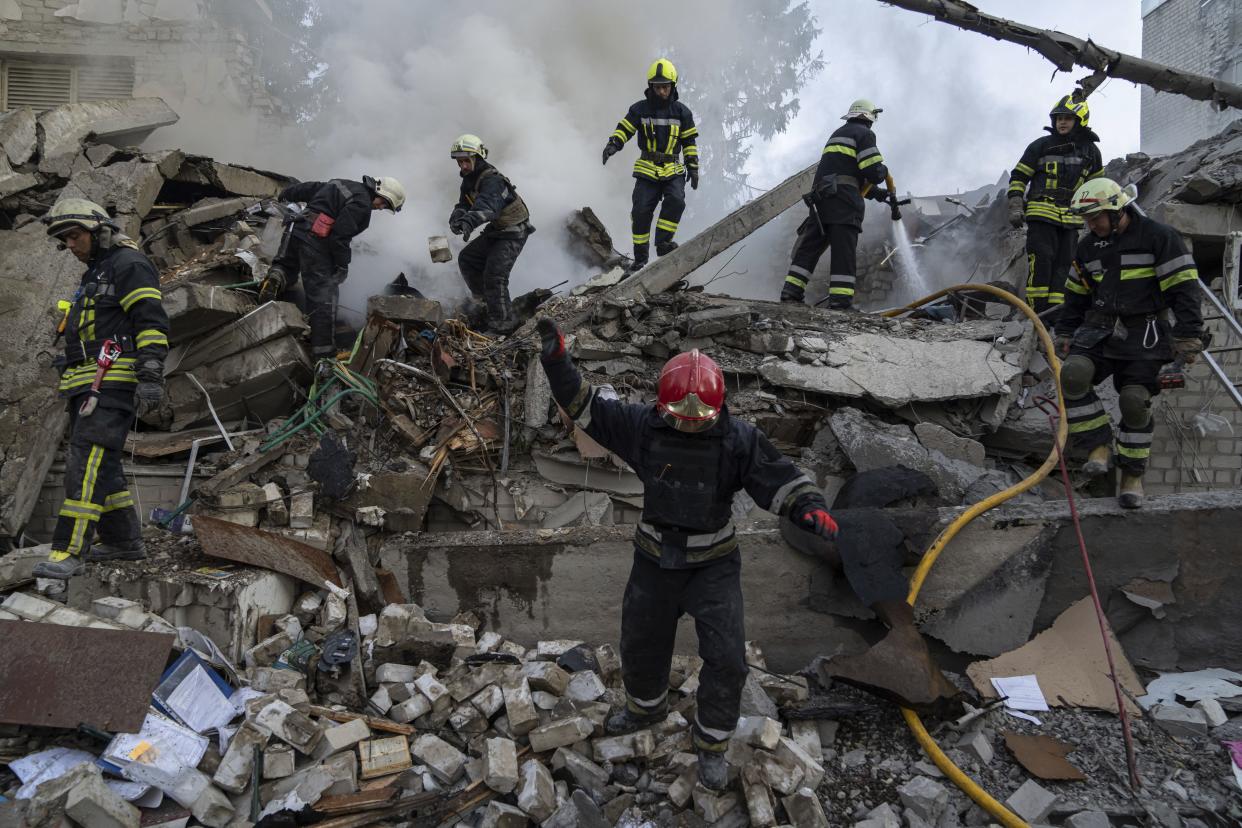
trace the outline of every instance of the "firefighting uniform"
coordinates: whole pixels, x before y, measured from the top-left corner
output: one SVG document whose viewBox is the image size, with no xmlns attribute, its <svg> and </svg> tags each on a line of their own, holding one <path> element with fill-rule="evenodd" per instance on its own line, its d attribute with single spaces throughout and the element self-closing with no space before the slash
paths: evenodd
<svg viewBox="0 0 1242 828">
<path fill-rule="evenodd" d="M 696 748 L 723 752 L 735 727 L 747 671 L 738 543 L 731 515 L 733 495 L 744 488 L 761 507 L 783 516 L 812 503 L 823 509 L 823 496 L 810 479 L 775 449 L 761 431 L 722 410 L 718 421 L 702 433 L 685 433 L 670 427 L 652 405 L 621 403 L 611 386 L 596 387 L 584 382 L 568 356 L 543 356 L 543 363 L 555 399 L 581 429 L 633 468 L 644 484 L 644 508 L 636 532 L 634 561 L 623 599 L 620 653 L 629 709 L 641 715 L 657 715 L 667 710 L 668 681 L 678 619 L 686 613 L 695 619 L 702 665 L 693 733 Z"/>
<path fill-rule="evenodd" d="M 1116 389 L 1123 394 L 1123 415 L 1127 408 L 1126 386 L 1140 386 L 1153 397 L 1161 392 L 1158 377 L 1161 367 L 1173 359 L 1172 338 L 1198 337 L 1203 328 L 1195 263 L 1177 231 L 1130 208 L 1130 223 L 1125 233 L 1103 240 L 1090 233 L 1079 242 L 1070 277 L 1065 281 L 1066 299 L 1055 328 L 1057 335 L 1074 337 L 1062 374 L 1071 369 L 1070 360 L 1077 356 L 1089 359 L 1095 371 L 1083 395 L 1073 398 L 1067 382 L 1066 403 L 1069 432 L 1075 448 L 1088 451 L 1113 440 L 1112 423 L 1093 387 L 1111 376 Z M 1149 457 L 1154 424 L 1150 412 L 1150 399 L 1140 393 L 1147 411 L 1123 419 L 1117 434 L 1117 465 L 1130 475 L 1142 475 Z M 1174 319 L 1171 329 L 1165 313 L 1170 310 Z"/>
<path fill-rule="evenodd" d="M 608 140 L 618 149 L 637 134 L 640 154 L 633 167 L 634 185 L 631 216 L 635 266 L 648 262 L 652 220 L 658 203 L 661 212 L 656 223 L 655 242 L 658 250 L 672 242 L 685 207 L 685 183 L 687 168 L 697 171 L 699 167 L 697 141 L 698 131 L 689 107 L 680 102 L 675 84 L 668 100 L 662 100 L 649 88 L 643 100 L 633 103 Z"/>
<path fill-rule="evenodd" d="M 812 185 L 819 217 L 818 222 L 813 212 L 799 227 L 791 262 L 781 293 L 782 300 L 803 302 L 806 287 L 821 256 L 831 246 L 829 298 L 830 307 L 845 308 L 851 305 L 854 297 L 857 271 L 856 250 L 865 210 L 861 188 L 866 181 L 878 186 L 889 176 L 873 131 L 864 118 L 852 118 L 832 133 L 824 148 Z"/>
<path fill-rule="evenodd" d="M 513 318 L 509 286 L 511 272 L 529 236 L 536 230 L 529 222 L 529 210 L 513 184 L 490 163 L 476 155 L 473 171 L 462 177 L 459 200 L 453 212 L 478 213 L 478 223 L 489 222 L 483 232 L 464 247 L 458 257 L 460 271 L 472 295 L 485 301 L 490 322 L 500 323 Z"/>
<path fill-rule="evenodd" d="M 1069 205 L 1075 191 L 1085 182 L 1102 174 L 1102 156 L 1096 144 L 1100 138 L 1088 127 L 1076 126 L 1068 136 L 1059 136 L 1052 127 L 1046 128 L 1051 134 L 1040 137 L 1030 144 L 1011 173 L 1008 195 L 1025 196 L 1026 242 L 1028 269 L 1026 301 L 1038 313 L 1065 302 L 1064 285 L 1083 225 L 1082 218 L 1069 212 Z"/>
<path fill-rule="evenodd" d="M 335 355 L 335 325 L 339 286 L 347 276 L 352 256 L 351 241 L 368 228 L 371 220 L 374 192 L 361 182 L 342 179 L 332 179 L 326 182 L 309 181 L 287 187 L 278 196 L 282 202 L 306 202 L 306 208 L 295 222 L 287 252 L 273 264 L 286 274 L 286 288 L 296 284 L 300 274 L 306 299 L 312 354 L 316 359 Z M 321 214 L 332 220 L 327 227 L 314 223 Z"/>
<path fill-rule="evenodd" d="M 168 348 L 168 317 L 163 307 L 157 270 L 130 240 L 122 238 L 91 260 L 65 319 L 63 370 L 58 385 L 59 396 L 67 399 L 71 428 L 64 477 L 66 495 L 53 533 L 52 552 L 79 556 L 91 546 L 97 529 L 101 542 L 123 546 L 140 540 L 140 522 L 122 470 L 122 452 L 134 411 L 134 389 L 139 381 L 159 382 Z M 102 379 L 98 404 L 91 416 L 80 416 L 78 410 L 90 391 L 97 370 L 96 359 L 104 340 L 117 341 L 123 351 Z"/>
</svg>

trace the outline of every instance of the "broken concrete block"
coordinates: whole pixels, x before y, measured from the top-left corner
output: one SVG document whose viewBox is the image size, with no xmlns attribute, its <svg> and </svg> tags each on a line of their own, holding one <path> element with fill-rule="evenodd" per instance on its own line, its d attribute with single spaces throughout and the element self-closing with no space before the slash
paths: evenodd
<svg viewBox="0 0 1242 828">
<path fill-rule="evenodd" d="M 240 317 L 254 309 L 254 302 L 249 296 L 236 291 L 217 288 L 189 282 L 183 282 L 163 292 L 162 302 L 170 320 L 169 341 L 175 345 L 217 328 Z"/>
<path fill-rule="evenodd" d="M 310 765 L 285 778 L 264 785 L 260 792 L 262 801 L 267 802 L 292 796 L 301 802 L 317 802 L 322 796 L 353 793 L 358 788 L 358 758 L 353 751 L 335 754 L 322 762 Z"/>
<path fill-rule="evenodd" d="M 574 716 L 554 721 L 530 731 L 527 735 L 532 752 L 542 752 L 573 744 L 590 736 L 594 730 L 593 722 L 582 716 Z"/>
<path fill-rule="evenodd" d="M 401 641 L 406 637 L 412 621 L 426 621 L 425 614 L 421 607 L 415 604 L 387 604 L 380 612 L 376 634 L 376 644 L 383 646 L 388 646 Z"/>
<path fill-rule="evenodd" d="M 867 813 L 867 818 L 861 822 L 855 823 L 855 828 L 903 828 L 903 823 L 901 818 L 889 803 L 883 803 Z M 907 812 L 911 820 L 917 820 L 924 825 L 919 818 L 911 812 Z"/>
<path fill-rule="evenodd" d="M 314 757 L 319 760 L 326 758 L 331 755 L 351 748 L 355 745 L 370 738 L 371 733 L 369 728 L 363 719 L 355 719 L 348 722 L 326 728 L 314 752 Z"/>
<path fill-rule="evenodd" d="M 506 682 L 502 687 L 505 709 L 510 729 L 514 735 L 526 735 L 539 724 L 539 716 L 533 700 L 531 691 L 528 681 L 525 676 L 521 676 L 518 680 Z"/>
<path fill-rule="evenodd" d="M 565 694 L 570 677 L 568 673 L 551 661 L 532 661 L 522 665 L 522 671 L 532 690 L 543 690 L 559 696 Z"/>
<path fill-rule="evenodd" d="M 310 491 L 298 491 L 291 496 L 288 523 L 291 529 L 308 529 L 313 526 L 314 514 L 314 493 Z"/>
<path fill-rule="evenodd" d="M 781 727 L 779 722 L 770 718 L 759 716 L 741 718 L 734 734 L 733 738 L 751 746 L 767 750 L 774 750 L 779 743 L 781 735 Z"/>
<path fill-rule="evenodd" d="M 212 778 L 215 784 L 226 791 L 236 794 L 241 793 L 250 782 L 254 766 L 256 747 L 261 749 L 267 745 L 269 734 L 248 722 L 242 724 L 229 742 L 228 748 L 221 760 Z"/>
<path fill-rule="evenodd" d="M 0 114 L 0 147 L 11 165 L 24 165 L 33 155 L 37 145 L 36 116 L 31 107 L 20 107 Z"/>
<path fill-rule="evenodd" d="M 695 813 L 710 823 L 718 822 L 727 814 L 736 808 L 739 803 L 739 795 L 733 791 L 726 791 L 718 792 L 710 790 L 699 783 L 694 789 L 692 794 Z"/>
<path fill-rule="evenodd" d="M 964 737 L 958 742 L 958 746 L 982 764 L 989 764 L 994 757 L 994 752 L 990 739 L 981 731 L 977 731 Z"/>
<path fill-rule="evenodd" d="M 411 753 L 419 762 L 427 766 L 436 779 L 445 784 L 452 784 L 464 774 L 467 757 L 451 745 L 438 737 L 425 732 L 415 740 L 411 747 Z"/>
<path fill-rule="evenodd" d="M 207 785 L 189 806 L 192 816 L 201 823 L 212 828 L 224 828 L 233 820 L 235 812 L 232 804 L 226 795 L 219 789 L 212 785 Z"/>
<path fill-rule="evenodd" d="M 1193 708 L 1201 713 L 1205 719 L 1208 728 L 1214 728 L 1225 724 L 1229 719 L 1219 702 L 1216 699 L 1211 698 L 1198 701 Z"/>
<path fill-rule="evenodd" d="M 258 667 L 248 671 L 250 676 L 252 688 L 265 693 L 272 693 L 287 689 L 305 689 L 306 683 L 305 675 L 293 670 L 276 669 L 269 667 Z"/>
<path fill-rule="evenodd" d="M 282 740 L 304 754 L 311 755 L 322 736 L 323 730 L 306 715 L 281 700 L 272 700 L 265 706 L 258 710 L 250 720 L 255 726 Z"/>
<path fill-rule="evenodd" d="M 408 723 L 432 712 L 432 706 L 430 701 L 420 693 L 416 693 L 403 702 L 392 705 L 388 712 L 389 718 L 400 723 Z"/>
<path fill-rule="evenodd" d="M 649 730 L 640 730 L 635 732 L 618 736 L 593 739 L 592 744 L 592 749 L 595 762 L 620 762 L 638 758 L 644 758 L 650 756 L 654 750 L 655 742 L 653 733 Z"/>
<path fill-rule="evenodd" d="M 433 328 L 439 325 L 445 317 L 440 302 L 420 297 L 404 295 L 372 295 L 367 302 L 367 315 L 377 314 L 392 322 L 408 322 Z"/>
<path fill-rule="evenodd" d="M 483 779 L 485 784 L 493 790 L 503 794 L 511 793 L 519 782 L 519 769 L 515 742 L 505 738 L 492 738 L 486 740 L 483 756 Z"/>
<path fill-rule="evenodd" d="M 415 666 L 396 663 L 385 663 L 376 668 L 375 681 L 382 684 L 403 683 L 412 683 L 418 677 Z"/>
<path fill-rule="evenodd" d="M 176 366 L 169 375 L 183 374 L 285 336 L 301 337 L 310 327 L 300 310 L 293 303 L 272 301 L 263 304 L 241 317 L 218 328 L 191 343 L 174 347 L 169 355 L 169 363 Z"/>
<path fill-rule="evenodd" d="M 757 828 L 771 828 L 777 824 L 774 801 L 771 792 L 756 769 L 751 766 L 743 769 L 740 775 L 741 779 L 742 790 L 746 803 L 751 825 Z"/>
<path fill-rule="evenodd" d="M 557 804 L 555 788 L 551 774 L 543 764 L 533 759 L 529 759 L 521 765 L 519 785 L 517 791 L 517 802 L 519 807 L 532 819 L 538 822 L 545 820 L 555 811 Z"/>
<path fill-rule="evenodd" d="M 1154 704 L 1148 711 L 1149 716 L 1161 727 L 1172 736 L 1185 738 L 1206 736 L 1208 728 L 1208 721 L 1204 712 L 1195 708 L 1190 708 L 1174 703 Z"/>
<path fill-rule="evenodd" d="M 614 647 L 610 644 L 604 644 L 595 648 L 594 653 L 598 667 L 600 677 L 606 685 L 613 685 L 620 679 L 621 667 L 620 659 Z"/>
<path fill-rule="evenodd" d="M 186 183 L 210 186 L 237 196 L 250 196 L 262 198 L 275 198 L 282 188 L 281 182 L 259 171 L 240 166 L 223 163 L 199 156 L 188 156 L 172 180 Z"/>
<path fill-rule="evenodd" d="M 804 772 L 800 766 L 794 762 L 777 756 L 767 751 L 761 750 L 756 750 L 749 766 L 753 768 L 760 774 L 767 785 L 782 794 L 787 795 L 791 794 L 803 785 Z"/>
<path fill-rule="evenodd" d="M 268 746 L 264 752 L 263 765 L 263 776 L 264 780 L 285 778 L 293 774 L 295 770 L 295 762 L 294 753 L 291 747 L 282 743 L 278 743 Z"/>
<path fill-rule="evenodd" d="M 1111 823 L 1106 813 L 1099 811 L 1089 811 L 1081 811 L 1068 817 L 1065 821 L 1064 825 L 1068 828 L 1110 828 Z"/>
<path fill-rule="evenodd" d="M 488 721 L 476 707 L 467 701 L 454 707 L 448 718 L 449 725 L 457 732 L 465 736 L 484 733 L 488 728 Z"/>
<path fill-rule="evenodd" d="M 428 237 L 428 246 L 431 259 L 434 263 L 444 263 L 452 260 L 452 256 L 447 237 L 440 235 L 436 235 Z"/>
<path fill-rule="evenodd" d="M 587 702 L 598 700 L 606 691 L 606 687 L 594 671 L 587 670 L 574 673 L 568 682 L 565 693 L 568 697 L 578 701 Z"/>
<path fill-rule="evenodd" d="M 127 802 L 105 784 L 100 773 L 96 772 L 86 775 L 69 790 L 64 806 L 65 814 L 76 823 L 87 828 L 138 828 L 140 815 L 138 809 Z"/>
<path fill-rule="evenodd" d="M 277 483 L 271 482 L 263 486 L 263 492 L 268 523 L 274 526 L 287 526 L 289 519 L 288 508 L 284 500 L 284 492 Z"/>
<path fill-rule="evenodd" d="M 795 719 L 788 722 L 792 739 L 811 757 L 818 761 L 822 761 L 823 748 L 817 720 L 807 719 Z"/>
<path fill-rule="evenodd" d="M 947 789 L 938 782 L 923 776 L 917 776 L 898 788 L 899 795 L 904 806 L 914 812 L 917 816 L 930 825 L 935 825 L 949 805 L 949 794 Z"/>
<path fill-rule="evenodd" d="M 526 814 L 517 807 L 493 800 L 489 802 L 483 813 L 479 828 L 525 828 L 530 824 Z"/>
<path fill-rule="evenodd" d="M 492 719 L 504 706 L 503 690 L 497 685 L 493 684 L 487 686 L 470 699 L 470 703 L 488 720 Z"/>
<path fill-rule="evenodd" d="M 547 820 L 542 823 L 542 828 L 610 828 L 599 808 L 583 790 L 576 790 Z"/>
<path fill-rule="evenodd" d="M 750 327 L 750 309 L 744 305 L 708 308 L 686 314 L 681 320 L 684 324 L 686 336 L 693 338 L 708 337 L 734 330 L 740 330 Z"/>
<path fill-rule="evenodd" d="M 799 789 L 789 796 L 783 798 L 782 802 L 792 824 L 796 828 L 829 828 L 828 819 L 818 798 L 810 788 L 804 787 Z"/>
<path fill-rule="evenodd" d="M 431 703 L 433 711 L 444 711 L 450 708 L 453 700 L 446 687 L 430 674 L 425 674 L 418 677 L 414 682 L 416 687 Z"/>
<path fill-rule="evenodd" d="M 421 696 L 412 681 L 407 683 L 395 684 L 389 684 L 384 686 L 388 694 L 391 704 L 399 704 L 408 700 L 415 695 Z M 430 702 L 427 702 L 427 708 L 430 709 Z"/>
<path fill-rule="evenodd" d="M 781 737 L 775 752 L 778 759 L 797 766 L 803 771 L 804 780 L 803 785 L 816 790 L 825 773 L 822 763 L 822 754 L 818 752 L 812 754 L 808 752 L 796 741 L 787 737 Z"/>
<path fill-rule="evenodd" d="M 1045 789 L 1033 780 L 1027 779 L 1005 802 L 1006 806 L 1023 819 L 1030 823 L 1037 823 L 1044 822 L 1046 818 L 1051 812 L 1057 801 L 1057 795 Z M 903 803 L 905 798 L 903 793 Z"/>
<path fill-rule="evenodd" d="M 58 603 L 35 595 L 20 592 L 11 594 L 0 605 L 3 609 L 28 621 L 40 621 L 62 606 Z"/>
<path fill-rule="evenodd" d="M 280 632 L 258 643 L 246 651 L 243 658 L 245 665 L 249 667 L 271 666 L 278 660 L 280 655 L 294 645 L 294 638 L 289 632 Z"/>
<path fill-rule="evenodd" d="M 556 750 L 551 761 L 554 778 L 560 779 L 568 777 L 571 785 L 586 790 L 595 801 L 602 801 L 605 797 L 605 789 L 609 782 L 609 772 L 577 751 L 570 748 L 562 747 Z"/>
<path fill-rule="evenodd" d="M 92 613 L 102 618 L 114 621 L 130 629 L 141 630 L 146 624 L 148 620 L 148 614 L 141 604 L 115 596 L 104 596 L 94 600 L 91 605 Z"/>
<path fill-rule="evenodd" d="M 60 197 L 78 196 L 88 199 L 111 211 L 117 216 L 135 216 L 139 220 L 145 218 L 153 205 L 165 181 L 157 165 L 135 158 L 130 160 L 75 172 Z"/>
<path fill-rule="evenodd" d="M 139 144 L 153 129 L 178 122 L 178 115 L 159 98 L 110 99 L 60 105 L 38 115 L 40 168 L 52 169 L 56 160 L 66 156 L 76 156 L 88 135 L 96 140 L 123 146 Z"/>
</svg>

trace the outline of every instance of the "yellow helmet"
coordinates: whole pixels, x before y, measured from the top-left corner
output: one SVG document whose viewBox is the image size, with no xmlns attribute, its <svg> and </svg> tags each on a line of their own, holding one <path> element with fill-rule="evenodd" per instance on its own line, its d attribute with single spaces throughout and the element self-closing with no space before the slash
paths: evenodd
<svg viewBox="0 0 1242 828">
<path fill-rule="evenodd" d="M 1068 115 L 1076 118 L 1080 126 L 1085 128 L 1089 126 L 1089 106 L 1085 100 L 1079 101 L 1074 99 L 1073 95 L 1066 95 L 1053 107 L 1049 114 L 1055 127 L 1055 120 L 1058 115 Z"/>
<path fill-rule="evenodd" d="M 862 118 L 866 120 L 870 123 L 874 123 L 883 110 L 868 99 L 857 99 L 851 105 L 846 114 L 842 116 L 842 120 L 849 120 L 855 118 Z"/>
<path fill-rule="evenodd" d="M 659 58 L 653 62 L 649 68 L 647 75 L 648 84 L 659 83 L 665 83 L 676 84 L 678 79 L 678 74 L 676 68 L 672 62 L 665 58 Z"/>
<path fill-rule="evenodd" d="M 453 144 L 450 152 L 452 158 L 467 157 L 471 155 L 475 155 L 482 159 L 486 159 L 488 151 L 482 141 L 478 136 L 471 134 L 463 134 L 456 139 Z"/>
<path fill-rule="evenodd" d="M 115 227 L 114 222 L 100 205 L 83 198 L 65 198 L 56 202 L 41 220 L 48 226 L 47 235 L 58 237 L 73 227 L 79 227 L 93 233 L 104 225 Z"/>
<path fill-rule="evenodd" d="M 1069 207 L 1071 214 L 1086 216 L 1105 211 L 1119 211 L 1134 200 L 1135 194 L 1131 187 L 1123 188 L 1115 181 L 1107 178 L 1097 178 L 1086 182 L 1075 192 Z"/>
<path fill-rule="evenodd" d="M 392 177 L 380 177 L 375 180 L 374 190 L 377 195 L 385 199 L 394 213 L 400 211 L 406 199 L 406 194 L 403 185 L 396 179 Z"/>
</svg>

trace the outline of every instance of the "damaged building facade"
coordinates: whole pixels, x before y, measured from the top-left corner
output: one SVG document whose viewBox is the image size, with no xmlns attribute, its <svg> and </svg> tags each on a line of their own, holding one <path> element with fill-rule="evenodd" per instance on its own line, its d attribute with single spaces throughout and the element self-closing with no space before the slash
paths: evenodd
<svg viewBox="0 0 1242 828">
<path fill-rule="evenodd" d="M 995 815 L 946 781 L 938 759 L 906 734 L 895 707 L 823 678 L 822 661 L 865 650 L 881 631 L 844 569 L 798 548 L 788 529 L 745 496 L 736 498 L 750 638 L 741 719 L 727 754 L 735 773 L 722 793 L 698 785 L 690 729 L 701 668 L 685 628 L 671 678 L 673 713 L 659 725 L 617 738 L 603 734 L 604 716 L 625 700 L 614 643 L 643 487 L 634 472 L 567 420 L 552 401 L 530 320 L 535 304 L 563 328 L 570 354 L 588 379 L 631 401 L 650 401 L 662 362 L 692 347 L 711 353 L 726 374 L 730 413 L 758 426 L 822 488 L 835 516 L 868 525 L 868 553 L 911 574 L 934 539 L 974 507 L 1028 479 L 1056 452 L 1055 386 L 1034 325 L 1003 296 L 967 289 L 920 313 L 848 314 L 673 288 L 799 202 L 812 170 L 800 172 L 631 277 L 611 265 L 609 242 L 564 297 L 538 291 L 515 301 L 529 321 L 510 338 L 479 335 L 448 307 L 398 286 L 371 298 L 358 328 L 339 330 L 345 354 L 316 378 L 298 304 L 255 299 L 282 227 L 272 201 L 289 178 L 207 157 L 132 148 L 178 115 L 159 98 L 77 102 L 0 114 L 0 310 L 0 362 L 18 367 L 0 380 L 0 533 L 15 549 L 0 560 L 0 671 L 20 663 L 22 680 L 0 681 L 0 814 L 36 825 L 242 825 L 298 815 L 340 827 L 380 823 L 510 826 L 780 825 L 885 828 L 989 824 Z M 1174 491 L 1129 514 L 1076 479 L 1077 517 L 1056 473 L 965 526 L 920 585 L 917 620 L 974 710 L 935 729 L 947 754 L 1023 824 L 1208 826 L 1208 815 L 1242 818 L 1225 742 L 1242 738 L 1242 624 L 1236 556 L 1242 503 L 1232 459 L 1241 456 L 1230 416 L 1223 436 L 1186 436 L 1212 477 L 1196 486 L 1160 477 Z M 64 404 L 52 395 L 55 301 L 71 294 L 80 270 L 49 243 L 38 217 L 67 194 L 99 200 L 156 263 L 171 324 L 165 405 L 132 432 L 125 451 L 146 527 L 149 560 L 91 565 L 65 588 L 31 577 L 57 507 Z M 1236 272 L 1235 208 L 1242 132 L 1230 131 L 1173 157 L 1120 159 L 1109 173 L 1140 184 L 1144 207 L 1191 238 L 1205 279 Z M 926 209 L 908 219 L 925 256 L 950 255 L 965 234 L 999 241 L 976 282 L 1017 282 L 1022 239 L 1007 229 L 995 200 L 968 212 Z M 1090 551 L 1125 701 L 1114 699 L 1076 535 L 1079 525 Z M 1038 724 L 1011 714 L 992 679 L 1039 675 Z M 1131 713 L 1145 784 L 1140 797 L 1127 790 L 1116 713 Z M 900 275 L 888 254 L 872 257 L 870 299 L 881 306 Z M 1186 402 L 1203 367 L 1184 391 L 1167 393 L 1184 428 L 1207 401 Z M 63 694 L 31 692 L 63 676 L 48 651 L 72 655 Z M 108 698 L 83 708 L 82 695 L 103 684 Z M 571 222 L 602 232 L 583 210 Z M 130 668 L 125 681 L 112 681 L 119 658 Z"/>
</svg>

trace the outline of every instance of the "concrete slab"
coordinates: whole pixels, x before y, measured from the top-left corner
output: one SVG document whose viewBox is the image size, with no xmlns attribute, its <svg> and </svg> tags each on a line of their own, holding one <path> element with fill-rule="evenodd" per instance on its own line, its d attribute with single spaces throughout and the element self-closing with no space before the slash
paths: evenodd
<svg viewBox="0 0 1242 828">
<path fill-rule="evenodd" d="M 179 117 L 161 98 L 110 99 L 58 106 L 38 115 L 40 170 L 63 155 L 76 155 L 82 142 L 89 136 L 108 143 L 115 143 L 121 146 L 138 144 L 156 128 L 176 123 Z"/>
<path fill-rule="evenodd" d="M 169 340 L 174 346 L 238 318 L 255 308 L 254 300 L 247 295 L 235 291 L 187 282 L 183 282 L 163 291 L 163 303 L 170 320 Z"/>
<path fill-rule="evenodd" d="M 114 212 L 145 218 L 153 205 L 164 183 L 164 179 L 157 165 L 136 158 L 131 160 L 75 172 L 60 197 L 64 198 L 79 195 Z"/>
<path fill-rule="evenodd" d="M 186 161 L 172 180 L 212 187 L 234 196 L 247 196 L 263 198 L 273 198 L 277 196 L 287 180 L 273 174 L 269 175 L 250 168 L 220 162 L 200 156 L 187 156 Z"/>
<path fill-rule="evenodd" d="M 25 163 L 32 157 L 37 146 L 36 115 L 30 107 L 21 107 L 4 113 L 0 113 L 0 145 L 9 163 L 13 165 L 20 165 Z"/>
<path fill-rule="evenodd" d="M 166 365 L 166 375 L 170 376 L 193 370 L 202 365 L 215 362 L 284 336 L 301 337 L 309 328 L 307 321 L 297 306 L 286 302 L 267 302 L 233 322 L 225 325 L 190 344 L 175 346 L 170 352 Z"/>
</svg>

